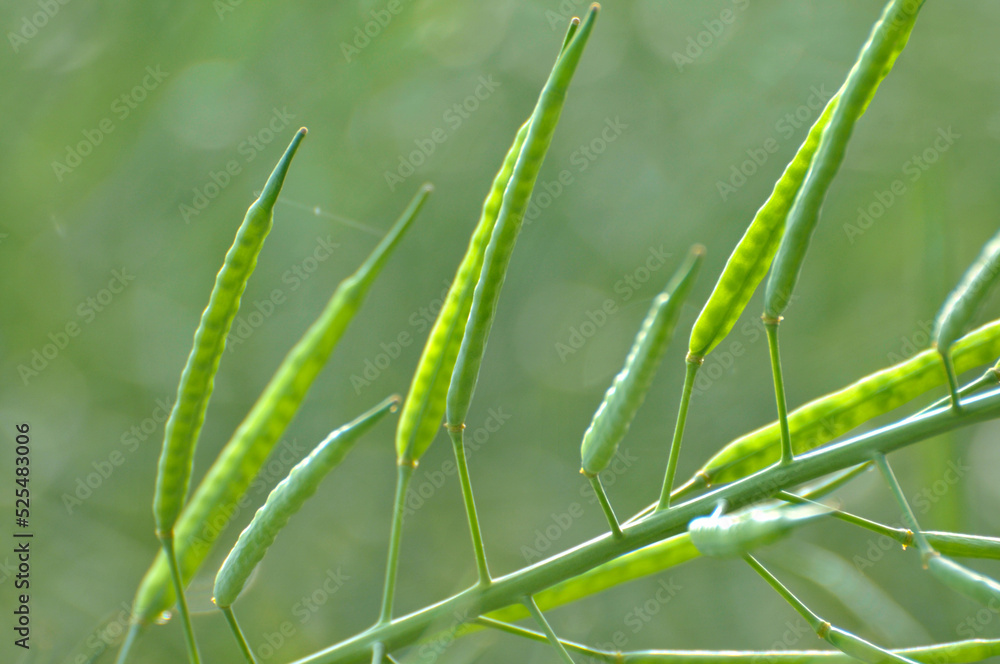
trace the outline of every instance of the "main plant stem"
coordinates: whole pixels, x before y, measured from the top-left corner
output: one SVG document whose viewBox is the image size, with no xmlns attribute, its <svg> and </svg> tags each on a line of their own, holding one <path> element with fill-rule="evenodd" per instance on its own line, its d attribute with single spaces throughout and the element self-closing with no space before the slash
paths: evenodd
<svg viewBox="0 0 1000 664">
<path fill-rule="evenodd" d="M 461 488 L 466 510 L 476 561 L 478 573 L 478 581 L 481 586 L 486 586 L 491 583 L 491 579 L 487 564 L 484 545 L 480 527 L 466 459 L 464 444 L 464 424 L 457 428 L 447 427 L 452 442 L 461 484 Z"/>
<path fill-rule="evenodd" d="M 391 621 L 395 590 L 405 504 L 408 488 L 415 467 L 409 463 L 398 464 L 396 492 L 387 561 L 384 592 L 381 610 L 377 625 L 385 625 Z"/>
<path fill-rule="evenodd" d="M 689 355 L 686 361 L 686 372 L 673 438 L 671 444 L 666 471 L 657 510 L 665 509 L 670 506 L 671 493 L 675 477 L 681 444 L 686 423 L 687 414 L 696 375 L 704 360 L 704 357 L 693 357 Z"/>
<path fill-rule="evenodd" d="M 776 399 L 779 424 L 781 436 L 781 464 L 784 465 L 792 462 L 794 458 L 791 442 L 786 401 L 778 342 L 778 328 L 781 318 L 772 318 L 765 315 L 763 319 L 767 333 Z"/>
<path fill-rule="evenodd" d="M 768 467 L 748 477 L 623 527 L 624 538 L 618 539 L 606 534 L 494 581 L 489 587 L 475 586 L 426 608 L 372 629 L 299 660 L 298 664 L 339 664 L 368 662 L 374 642 L 382 642 L 392 651 L 433 635 L 427 631 L 444 624 L 453 626 L 452 634 L 462 624 L 501 608 L 520 603 L 523 597 L 535 594 L 560 582 L 575 577 L 617 557 L 685 531 L 691 519 L 711 513 L 721 498 L 734 510 L 770 497 L 778 491 L 801 485 L 839 470 L 867 462 L 876 453 L 888 453 L 953 429 L 1000 416 L 1000 389 L 968 400 L 960 414 L 950 409 L 942 409 L 800 455 L 793 463 Z"/>
</svg>

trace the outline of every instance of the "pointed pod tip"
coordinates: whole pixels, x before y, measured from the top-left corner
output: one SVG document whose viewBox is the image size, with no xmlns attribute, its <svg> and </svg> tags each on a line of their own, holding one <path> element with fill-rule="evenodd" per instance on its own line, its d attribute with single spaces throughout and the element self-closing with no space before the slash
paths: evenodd
<svg viewBox="0 0 1000 664">
<path fill-rule="evenodd" d="M 395 394 L 390 396 L 388 400 L 390 402 L 389 411 L 390 413 L 394 413 L 398 410 L 401 403 L 401 398 L 399 394 Z"/>
<path fill-rule="evenodd" d="M 601 4 L 596 2 L 591 5 L 590 9 L 590 13 L 593 14 L 597 14 L 601 9 Z"/>
<path fill-rule="evenodd" d="M 427 182 L 422 185 L 420 189 L 420 193 L 427 194 L 432 193 L 435 189 L 432 183 Z"/>
<path fill-rule="evenodd" d="M 698 256 L 704 256 L 706 253 L 706 247 L 700 243 L 692 246 L 691 250 L 691 254 Z"/>
<path fill-rule="evenodd" d="M 579 17 L 575 16 L 570 19 L 570 24 L 573 26 L 577 26 L 579 25 L 581 21 Z"/>
<path fill-rule="evenodd" d="M 304 137 L 308 134 L 308 130 L 306 127 L 302 127 L 298 130 L 297 134 L 298 134 Z"/>
</svg>

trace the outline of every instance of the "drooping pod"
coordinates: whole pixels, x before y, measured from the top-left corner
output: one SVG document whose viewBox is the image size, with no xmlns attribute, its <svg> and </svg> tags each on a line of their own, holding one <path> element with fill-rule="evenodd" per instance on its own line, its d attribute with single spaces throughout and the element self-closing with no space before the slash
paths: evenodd
<svg viewBox="0 0 1000 664">
<path fill-rule="evenodd" d="M 957 287 L 950 293 L 937 316 L 934 325 L 934 343 L 944 362 L 948 376 L 954 407 L 959 407 L 957 388 L 957 378 L 951 355 L 951 347 L 967 327 L 982 302 L 994 286 L 1000 273 L 1000 233 L 996 233 L 983 247 L 975 262 L 967 269 Z"/>
<path fill-rule="evenodd" d="M 383 416 L 397 408 L 400 399 L 394 395 L 349 423 L 330 433 L 309 455 L 299 462 L 271 492 L 248 526 L 241 534 L 217 573 L 212 600 L 221 608 L 230 607 L 242 591 L 250 575 L 289 520 L 316 491 L 326 475 L 342 461 L 357 440 L 374 426 Z"/>
<path fill-rule="evenodd" d="M 154 495 L 154 512 L 157 531 L 167 536 L 172 530 L 188 494 L 194 452 L 214 385 L 214 380 L 231 326 L 237 313 L 242 295 L 273 222 L 273 210 L 292 159 L 308 130 L 302 128 L 297 132 L 268 179 L 259 197 L 249 208 L 218 274 L 206 308 L 194 336 L 194 342 L 179 382 L 176 399 L 166 424 Z"/>
<path fill-rule="evenodd" d="M 792 507 L 783 506 L 752 510 L 734 515 L 713 515 L 697 518 L 691 521 L 688 528 L 692 543 L 702 555 L 714 557 L 733 557 L 740 556 L 755 548 L 777 541 L 801 525 L 830 514 L 830 509 L 815 503 Z"/>
<path fill-rule="evenodd" d="M 209 470 L 180 516 L 175 529 L 179 565 L 184 579 L 191 579 L 206 557 L 237 502 L 246 490 L 297 411 L 314 380 L 325 365 L 336 344 L 359 308 L 372 284 L 422 207 L 432 188 L 424 185 L 401 217 L 356 272 L 341 282 L 320 315 L 286 356 L 262 393 Z M 154 620 L 174 602 L 166 559 L 160 554 L 146 573 L 137 593 L 132 616 L 136 622 L 147 624 Z"/>
<path fill-rule="evenodd" d="M 448 427 L 454 429 L 463 426 L 478 378 L 480 368 L 504 278 L 534 185 L 556 128 L 571 80 L 594 27 L 599 8 L 596 4 L 591 7 L 586 17 L 559 57 L 541 94 L 529 122 L 529 128 L 503 197 L 498 217 L 485 253 L 481 273 L 476 285 L 467 324 L 449 386 L 446 403 L 446 419 Z"/>
<path fill-rule="evenodd" d="M 831 441 L 873 418 L 888 412 L 945 383 L 946 379 L 937 352 L 931 349 L 920 353 L 909 359 L 868 376 L 843 389 L 818 398 L 793 411 L 788 418 L 795 453 L 803 453 Z M 702 487 L 734 481 L 747 476 L 773 463 L 779 458 L 780 430 L 776 421 L 730 442 L 718 452 L 683 486 L 674 493 L 674 499 L 683 497 Z M 1000 321 L 994 321 L 975 330 L 958 341 L 953 348 L 954 365 L 961 372 L 990 363 L 1000 354 Z"/>
<path fill-rule="evenodd" d="M 594 477 L 606 468 L 624 437 L 635 415 L 643 402 L 671 338 L 681 311 L 695 280 L 704 255 L 704 247 L 696 245 L 663 291 L 653 301 L 629 352 L 624 365 L 607 391 L 588 428 L 584 434 L 581 446 L 582 473 L 589 477 Z"/>
<path fill-rule="evenodd" d="M 887 6 L 845 82 L 841 96 L 820 141 L 820 145 L 788 216 L 785 233 L 779 246 L 765 290 L 765 318 L 776 321 L 780 319 L 791 298 L 809 242 L 816 225 L 824 198 L 843 160 L 854 126 L 870 102 L 879 85 L 891 69 L 908 40 L 923 0 L 893 0 Z"/>
<path fill-rule="evenodd" d="M 939 581 L 954 590 L 988 607 L 994 607 L 1000 605 L 1000 585 L 993 579 L 978 573 L 942 555 L 932 555 L 925 559 L 925 564 L 932 575 Z"/>
</svg>

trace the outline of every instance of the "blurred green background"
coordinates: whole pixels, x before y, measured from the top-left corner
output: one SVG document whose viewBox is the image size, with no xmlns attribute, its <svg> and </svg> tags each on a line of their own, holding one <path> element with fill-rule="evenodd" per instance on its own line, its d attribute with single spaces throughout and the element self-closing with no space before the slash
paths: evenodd
<svg viewBox="0 0 1000 664">
<path fill-rule="evenodd" d="M 437 190 L 373 290 L 285 437 L 297 459 L 328 432 L 391 393 L 405 393 L 435 305 L 461 257 L 484 195 L 517 127 L 528 116 L 571 16 L 585 8 L 573 2 L 407 0 L 333 3 L 164 2 L 100 3 L 11 0 L 0 6 L 4 34 L 0 247 L 3 440 L 12 442 L 14 421 L 31 423 L 33 452 L 32 651 L 14 652 L 4 617 L 3 661 L 61 662 L 97 652 L 96 624 L 128 603 L 156 548 L 150 505 L 164 416 L 217 270 L 248 205 L 299 125 L 311 130 L 290 171 L 271 235 L 240 310 L 245 336 L 224 357 L 196 459 L 195 482 L 231 434 L 291 344 L 315 317 L 339 280 L 353 271 L 423 181 Z M 570 510 L 585 512 L 545 544 L 547 556 L 604 532 L 603 515 L 582 492 L 578 443 L 648 306 L 692 242 L 705 243 L 709 255 L 667 360 L 623 447 L 625 463 L 607 487 L 619 515 L 629 515 L 657 497 L 679 394 L 687 332 L 734 245 L 818 114 L 818 99 L 837 90 L 880 11 L 881 1 L 638 0 L 606 3 L 536 188 L 537 215 L 518 241 L 469 421 L 473 433 L 497 410 L 507 418 L 469 457 L 491 565 L 497 574 L 521 568 L 543 532 Z M 796 406 L 928 345 L 926 332 L 942 298 L 997 225 L 1000 136 L 1000 5 L 928 2 L 907 50 L 861 122 L 829 198 L 782 333 L 789 402 Z M 394 480 L 393 424 L 384 423 L 359 446 L 280 537 L 238 606 L 243 626 L 264 662 L 288 662 L 368 627 L 378 612 Z M 795 614 L 744 565 L 701 560 L 551 613 L 561 636 L 597 645 L 623 635 L 627 648 L 716 648 L 819 647 L 814 637 L 797 631 Z M 875 561 L 867 534 L 836 523 L 810 527 L 762 557 L 823 615 L 876 641 L 899 646 L 999 633 L 997 615 L 943 590 L 895 547 Z M 895 463 L 925 527 L 999 533 L 996 426 L 987 424 L 901 452 Z M 475 572 L 457 480 L 440 472 L 452 451 L 439 440 L 421 462 L 403 544 L 397 613 L 418 609 L 472 583 Z M 727 440 L 774 419 L 773 394 L 757 299 L 703 369 L 679 469 L 684 478 Z M 214 569 L 251 515 L 237 517 L 191 591 L 205 661 L 237 661 L 232 637 L 208 600 Z M 439 662 L 552 662 L 551 649 L 493 633 L 451 644 Z M 844 493 L 848 508 L 893 523 L 900 518 L 878 478 L 869 474 Z M 182 631 L 174 620 L 144 637 L 134 662 L 176 662 L 184 659 Z M 289 466 L 277 459 L 251 493 L 255 507 Z M 12 451 L 3 453 L 3 510 L 10 508 Z M 679 588 L 666 604 L 654 600 L 662 581 Z M 948 459 L 963 469 L 957 485 L 944 481 Z M 13 599 L 12 580 L 0 573 L 4 607 Z M 616 313 L 596 315 L 609 298 Z"/>
</svg>

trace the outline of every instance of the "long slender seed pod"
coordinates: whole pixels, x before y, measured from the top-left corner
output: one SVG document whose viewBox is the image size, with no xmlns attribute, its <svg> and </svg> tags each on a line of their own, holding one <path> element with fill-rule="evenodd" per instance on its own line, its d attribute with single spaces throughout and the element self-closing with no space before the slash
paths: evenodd
<svg viewBox="0 0 1000 664">
<path fill-rule="evenodd" d="M 878 416 L 888 412 L 945 383 L 946 379 L 937 353 L 932 348 L 902 362 L 868 376 L 843 389 L 815 399 L 789 414 L 789 424 L 794 452 L 800 454 L 820 446 Z M 700 488 L 743 478 L 777 461 L 779 457 L 780 433 L 777 421 L 728 443 L 718 452 L 684 485 L 673 493 L 675 499 L 685 497 Z M 994 321 L 968 334 L 954 345 L 953 354 L 956 368 L 961 372 L 992 362 L 1000 352 L 1000 321 Z"/>
<path fill-rule="evenodd" d="M 950 384 L 954 406 L 958 408 L 957 380 L 951 358 L 950 350 L 953 344 L 967 327 L 981 304 L 993 287 L 1000 275 L 1000 231 L 983 246 L 975 262 L 967 269 L 957 287 L 950 293 L 937 316 L 934 325 L 934 343 L 944 361 Z"/>
<path fill-rule="evenodd" d="M 420 459 L 440 430 L 449 382 L 458 354 L 472 302 L 474 288 L 482 267 L 483 257 L 497 218 L 503 196 L 529 127 L 530 119 L 520 127 L 486 198 L 479 221 L 425 344 L 399 417 L 396 439 L 397 456 L 400 463 L 412 464 Z"/>
<path fill-rule="evenodd" d="M 871 664 L 883 664 L 888 661 L 903 664 L 914 664 L 914 660 L 906 656 L 894 653 L 869 642 L 851 633 L 836 627 L 830 626 L 821 636 L 832 645 L 857 660 Z"/>
<path fill-rule="evenodd" d="M 1000 605 L 1000 584 L 993 579 L 978 573 L 942 555 L 932 555 L 925 562 L 930 573 L 940 582 L 954 590 L 990 608 Z"/>
<path fill-rule="evenodd" d="M 714 557 L 738 557 L 753 549 L 780 540 L 798 526 L 831 514 L 831 509 L 817 504 L 807 504 L 797 507 L 776 507 L 756 509 L 734 515 L 698 517 L 690 522 L 688 529 L 692 542 L 702 555 Z"/>
<path fill-rule="evenodd" d="M 179 382 L 176 399 L 166 424 L 154 495 L 154 512 L 157 531 L 166 534 L 171 532 L 188 494 L 194 452 L 214 385 L 214 380 L 231 326 L 239 308 L 241 298 L 273 222 L 273 210 L 292 159 L 308 130 L 302 128 L 297 132 L 268 179 L 260 196 L 249 208 L 218 274 L 206 308 L 194 336 L 194 342 Z"/>
<path fill-rule="evenodd" d="M 922 531 L 929 543 L 934 549 L 947 556 L 993 559 L 1000 559 L 1000 538 L 974 535 L 933 531 Z"/>
<path fill-rule="evenodd" d="M 770 266 L 784 232 L 786 219 L 819 145 L 820 139 L 840 98 L 842 88 L 828 102 L 822 113 L 812 126 L 799 149 L 775 185 L 769 197 L 755 215 L 745 233 L 728 259 L 721 275 L 692 329 L 689 344 L 689 355 L 694 361 L 707 356 L 729 333 L 745 309 L 750 299 Z"/>
<path fill-rule="evenodd" d="M 584 434 L 581 446 L 582 466 L 581 472 L 589 477 L 594 477 L 607 467 L 645 398 L 671 338 L 681 311 L 695 280 L 704 255 L 704 247 L 696 245 L 666 287 L 653 301 L 629 352 L 624 365 L 607 391 L 588 428 Z"/>
<path fill-rule="evenodd" d="M 854 126 L 906 44 L 923 0 L 891 0 L 884 11 L 845 82 L 841 97 L 823 134 L 816 154 L 788 216 L 785 233 L 779 246 L 765 291 L 765 314 L 768 319 L 779 320 L 790 301 L 811 236 L 816 225 L 824 198 L 843 160 Z"/>
<path fill-rule="evenodd" d="M 447 393 L 446 420 L 450 429 L 463 426 L 477 382 L 479 371 L 503 282 L 510 259 L 536 179 L 556 128 L 569 85 L 594 26 L 599 7 L 595 4 L 558 59 L 532 113 L 528 133 L 506 189 L 496 223 L 484 256 L 482 269 L 475 290 L 467 324 Z"/>
<path fill-rule="evenodd" d="M 327 474 L 341 463 L 356 441 L 369 430 L 385 415 L 398 407 L 399 397 L 392 396 L 354 420 L 330 433 L 309 455 L 299 462 L 271 492 L 248 526 L 241 534 L 217 573 L 213 594 L 213 602 L 222 609 L 231 606 L 242 591 L 249 577 L 277 536 L 291 518 L 316 491 Z"/>
<path fill-rule="evenodd" d="M 652 651 L 625 653 L 619 658 L 609 660 L 617 664 L 703 664 L 758 664 L 765 661 L 771 664 L 857 664 L 857 659 L 843 652 L 827 650 L 772 650 L 768 651 Z M 969 664 L 986 660 L 1000 654 L 1000 639 L 970 639 L 968 640 L 894 650 L 889 652 L 904 658 L 925 664 Z"/>
<path fill-rule="evenodd" d="M 175 529 L 179 563 L 184 580 L 190 580 L 203 562 L 235 507 L 297 411 L 314 380 L 325 365 L 337 342 L 361 305 L 368 290 L 420 210 L 432 188 L 424 185 L 401 217 L 356 272 L 341 282 L 319 317 L 286 356 L 259 398 L 211 467 L 182 513 Z M 174 599 L 165 558 L 160 554 L 149 569 L 139 587 L 133 609 L 133 621 L 148 625 L 173 604 Z"/>
<path fill-rule="evenodd" d="M 400 414 L 396 438 L 398 462 L 411 464 L 419 460 L 439 431 L 444 412 L 448 386 L 468 319 L 475 285 L 481 271 L 483 258 L 500 210 L 504 194 L 529 129 L 530 118 L 519 128 L 483 205 L 481 214 L 468 246 L 425 344 Z M 575 18 L 570 22 L 562 48 L 563 52 L 579 27 L 579 19 Z"/>
</svg>

